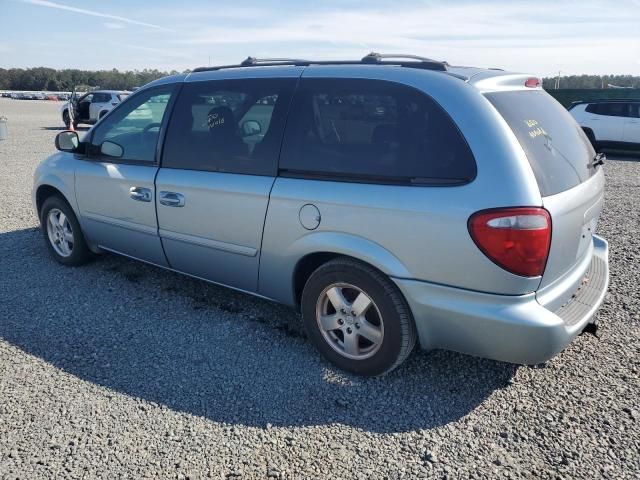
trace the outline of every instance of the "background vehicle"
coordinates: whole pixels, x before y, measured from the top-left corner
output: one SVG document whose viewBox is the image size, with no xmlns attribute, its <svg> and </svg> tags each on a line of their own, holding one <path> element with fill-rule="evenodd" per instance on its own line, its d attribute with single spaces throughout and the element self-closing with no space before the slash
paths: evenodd
<svg viewBox="0 0 640 480">
<path fill-rule="evenodd" d="M 583 102 L 575 102 L 568 110 L 584 130 L 596 149 L 618 148 L 623 149 L 635 149 L 640 148 L 640 100 L 607 100 Z"/>
<path fill-rule="evenodd" d="M 83 144 L 75 132 L 62 132 L 56 139 L 60 152 L 41 164 L 35 174 L 34 201 L 51 254 L 65 266 L 84 263 L 92 252 L 110 251 L 300 308 L 310 340 L 326 358 L 343 369 L 367 375 L 383 374 L 399 365 L 410 353 L 418 337 L 422 348 L 444 348 L 515 363 L 536 364 L 556 354 L 591 321 L 605 294 L 608 282 L 608 243 L 594 234 L 603 202 L 604 173 L 586 136 L 567 111 L 540 88 L 540 80 L 528 75 L 452 66 L 420 57 L 368 55 L 359 61 L 324 62 L 247 60 L 242 66 L 205 68 L 155 81 L 136 92 L 89 132 Z"/>
<path fill-rule="evenodd" d="M 73 108 L 73 123 L 75 128 L 79 124 L 95 124 L 98 120 L 126 98 L 129 93 L 125 91 L 103 90 L 96 90 L 84 94 L 78 97 L 72 97 L 70 101 L 62 106 L 61 111 L 62 119 L 66 127 L 69 128 L 71 124 L 70 108 Z"/>
</svg>

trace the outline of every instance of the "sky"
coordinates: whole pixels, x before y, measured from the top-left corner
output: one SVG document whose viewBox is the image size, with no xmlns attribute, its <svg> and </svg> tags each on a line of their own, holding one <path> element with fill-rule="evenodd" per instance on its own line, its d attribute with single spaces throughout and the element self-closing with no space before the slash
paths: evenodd
<svg viewBox="0 0 640 480">
<path fill-rule="evenodd" d="M 579 74 L 640 74 L 640 0 L 477 0 L 356 1 L 352 0 L 309 1 L 303 0 L 257 1 L 151 0 L 0 0 L 0 68 L 41 66 L 61 68 L 140 70 L 146 68 L 182 71 L 200 66 L 238 63 L 247 56 L 316 59 L 357 59 L 372 51 L 384 53 L 409 53 L 447 61 L 451 64 L 501 68 L 545 76 Z"/>
</svg>

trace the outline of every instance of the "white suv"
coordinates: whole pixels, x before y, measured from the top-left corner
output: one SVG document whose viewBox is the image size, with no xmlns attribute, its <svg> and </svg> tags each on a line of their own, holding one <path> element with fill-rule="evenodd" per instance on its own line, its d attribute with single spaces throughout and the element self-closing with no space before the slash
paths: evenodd
<svg viewBox="0 0 640 480">
<path fill-rule="evenodd" d="M 129 92 L 125 91 L 109 90 L 96 90 L 87 93 L 64 104 L 61 110 L 62 119 L 67 129 L 71 126 L 72 120 L 74 128 L 79 124 L 94 124 L 107 113 L 128 96 Z M 69 113 L 70 105 L 74 106 L 73 114 L 73 118 Z"/>
<path fill-rule="evenodd" d="M 568 110 L 584 130 L 596 149 L 617 148 L 640 148 L 640 99 L 635 100 L 600 100 L 589 102 L 582 101 L 573 103 Z"/>
</svg>

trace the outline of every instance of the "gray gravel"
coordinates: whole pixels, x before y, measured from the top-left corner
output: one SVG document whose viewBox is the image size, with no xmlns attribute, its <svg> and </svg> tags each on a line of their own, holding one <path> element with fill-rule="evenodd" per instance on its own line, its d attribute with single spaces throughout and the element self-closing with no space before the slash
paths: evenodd
<svg viewBox="0 0 640 480">
<path fill-rule="evenodd" d="M 364 379 L 338 372 L 320 358 L 301 334 L 297 316 L 286 308 L 114 256 L 104 256 L 84 268 L 62 268 L 48 256 L 30 205 L 31 175 L 36 163 L 53 149 L 53 139 L 59 125 L 58 104 L 0 99 L 0 114 L 9 117 L 10 139 L 0 143 L 0 373 L 0 478 L 406 478 L 640 478 L 640 286 L 640 160 L 630 157 L 607 162 L 607 202 L 599 231 L 610 240 L 612 269 L 610 293 L 599 315 L 599 337 L 583 334 L 564 352 L 540 368 L 521 367 L 445 352 L 415 352 L 403 366 L 385 378 Z"/>
</svg>

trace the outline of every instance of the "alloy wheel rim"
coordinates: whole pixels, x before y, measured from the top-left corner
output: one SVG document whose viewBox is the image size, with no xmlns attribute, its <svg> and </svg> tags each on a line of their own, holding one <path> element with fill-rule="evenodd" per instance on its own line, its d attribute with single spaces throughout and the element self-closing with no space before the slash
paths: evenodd
<svg viewBox="0 0 640 480">
<path fill-rule="evenodd" d="M 382 316 L 377 306 L 370 296 L 357 286 L 346 283 L 336 283 L 330 285 L 323 290 L 318 299 L 316 307 L 316 318 L 318 326 L 325 340 L 336 352 L 349 359 L 362 360 L 372 357 L 378 351 L 382 344 L 384 336 L 384 325 Z"/>
<path fill-rule="evenodd" d="M 66 215 L 59 209 L 54 208 L 49 211 L 47 218 L 47 231 L 49 240 L 55 252 L 62 257 L 68 257 L 72 254 L 74 243 L 74 237 L 72 227 Z"/>
</svg>

